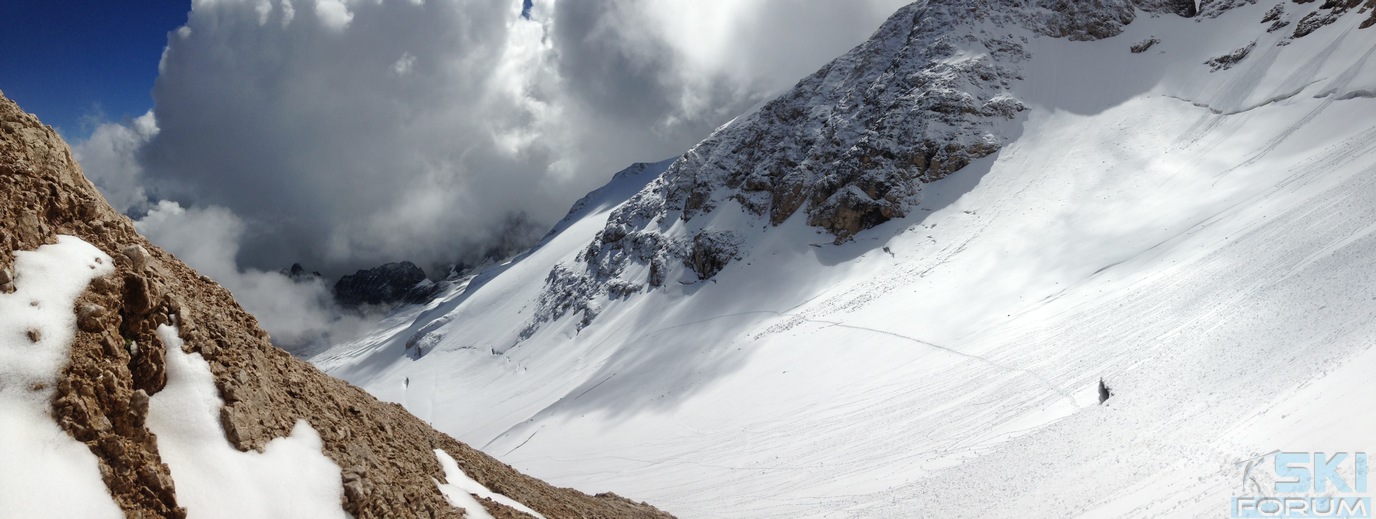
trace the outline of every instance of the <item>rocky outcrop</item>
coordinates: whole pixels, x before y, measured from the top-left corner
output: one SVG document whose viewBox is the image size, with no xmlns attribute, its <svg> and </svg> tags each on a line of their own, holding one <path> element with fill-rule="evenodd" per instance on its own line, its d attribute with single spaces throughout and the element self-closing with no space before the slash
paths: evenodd
<svg viewBox="0 0 1376 519">
<path fill-rule="evenodd" d="M 1184 17 L 1194 17 L 1197 13 L 1197 8 L 1195 0 L 1134 0 L 1134 4 L 1140 9 L 1144 11 L 1154 13 L 1173 14 Z"/>
<path fill-rule="evenodd" d="M 1268 25 L 1266 32 L 1275 32 L 1293 25 L 1293 31 L 1281 44 L 1307 36 L 1350 15 L 1356 15 L 1364 18 L 1358 25 L 1358 29 L 1366 29 L 1376 24 L 1376 0 L 1325 0 L 1321 2 L 1314 0 L 1291 0 L 1294 9 L 1286 9 L 1287 2 L 1281 1 L 1265 12 L 1260 22 Z M 1258 0 L 1200 0 L 1200 15 L 1207 18 L 1212 18 L 1220 16 L 1228 11 L 1241 6 L 1255 4 Z"/>
<path fill-rule="evenodd" d="M 1204 64 L 1209 66 L 1211 70 L 1215 72 L 1229 69 L 1246 58 L 1255 47 L 1255 41 L 1226 55 L 1219 56 L 1206 61 Z"/>
<path fill-rule="evenodd" d="M 1207 18 L 1215 18 L 1232 9 L 1246 5 L 1256 4 L 1258 0 L 1200 0 L 1199 7 L 1199 16 Z"/>
<path fill-rule="evenodd" d="M 743 240 L 737 233 L 730 231 L 703 231 L 694 236 L 686 258 L 683 263 L 694 272 L 699 279 L 710 279 L 723 269 L 731 261 L 735 259 Z"/>
<path fill-rule="evenodd" d="M 1350 12 L 1367 15 L 1365 19 L 1359 24 L 1359 28 L 1365 29 L 1376 23 L 1376 0 L 1325 0 L 1316 10 L 1308 13 L 1297 22 L 1291 38 L 1300 38 L 1310 34 L 1325 26 L 1332 24 Z M 1314 0 L 1303 1 L 1296 1 L 1296 3 L 1308 3 Z"/>
<path fill-rule="evenodd" d="M 1046 11 L 1040 25 L 1040 32 L 1051 37 L 1068 39 L 1074 41 L 1090 41 L 1116 36 L 1122 32 L 1124 26 L 1135 20 L 1137 3 L 1164 10 L 1171 9 L 1170 3 L 1157 1 L 1137 2 L 1106 0 L 1051 0 L 1040 3 Z"/>
<path fill-rule="evenodd" d="M 282 269 L 279 273 L 298 283 L 319 281 L 323 279 L 322 274 L 316 271 L 308 271 L 304 266 L 299 263 L 295 263 L 286 269 Z"/>
<path fill-rule="evenodd" d="M 371 269 L 359 270 L 355 274 L 342 276 L 334 286 L 334 297 L 341 306 L 354 307 L 366 305 L 389 305 L 406 302 L 413 303 L 423 302 L 438 289 L 438 285 L 430 282 L 421 268 L 408 261 L 385 264 Z"/>
<path fill-rule="evenodd" d="M 445 477 L 432 449 L 444 449 L 473 479 L 550 517 L 665 517 L 661 511 L 608 494 L 593 496 L 554 487 L 527 476 L 427 426 L 398 405 L 381 402 L 274 347 L 255 319 L 236 304 L 229 292 L 139 236 L 128 218 L 111 209 L 81 172 L 70 151 L 53 130 L 0 95 L 0 274 L 0 290 L 8 285 L 15 252 L 55 242 L 59 234 L 74 235 L 103 250 L 116 261 L 116 274 L 96 279 L 75 305 L 79 328 L 50 409 L 57 423 L 98 457 L 101 475 L 115 500 L 129 517 L 183 517 L 174 481 L 145 422 L 149 399 L 166 385 L 166 347 L 154 332 L 158 325 L 177 322 L 186 349 L 206 358 L 225 404 L 220 419 L 229 442 L 240 450 L 261 449 L 271 439 L 287 436 L 298 419 L 306 420 L 322 437 L 325 455 L 342 468 L 343 508 L 356 517 L 460 517 L 438 491 L 433 480 Z M 490 501 L 484 503 L 496 517 L 520 517 L 521 513 Z"/>
<path fill-rule="evenodd" d="M 808 224 L 827 230 L 839 243 L 872 226 L 905 215 L 919 201 L 921 184 L 939 179 L 1000 148 L 1006 136 L 1005 124 L 1025 109 L 1008 88 L 1021 76 L 1017 64 L 1027 57 L 1020 40 L 1009 35 L 965 34 L 952 28 L 1009 17 L 1010 9 L 967 11 L 950 4 L 914 3 L 891 17 L 870 40 L 834 61 L 752 115 L 721 130 L 683 156 L 662 177 L 611 217 L 608 227 L 643 228 L 648 220 L 666 216 L 690 220 L 730 202 L 776 226 L 803 210 Z M 1108 22 L 1097 18 L 1087 21 L 1077 16 L 1047 17 L 1047 31 L 1081 33 L 1086 27 Z"/>
</svg>

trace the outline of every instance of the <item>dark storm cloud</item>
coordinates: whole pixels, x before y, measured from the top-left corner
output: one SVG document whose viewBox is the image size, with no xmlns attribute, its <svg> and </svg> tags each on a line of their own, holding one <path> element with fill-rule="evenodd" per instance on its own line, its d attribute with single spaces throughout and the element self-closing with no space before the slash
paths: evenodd
<svg viewBox="0 0 1376 519">
<path fill-rule="evenodd" d="M 623 12 L 603 2 L 574 2 L 556 4 L 553 32 L 558 70 L 570 92 L 586 103 L 588 108 L 621 119 L 648 126 L 657 123 L 656 119 L 675 110 L 674 101 L 682 84 L 675 84 L 672 74 L 678 66 L 672 49 L 663 41 L 627 41 L 626 34 L 616 29 L 634 21 L 627 19 Z"/>
<path fill-rule="evenodd" d="M 289 17 L 278 3 L 267 17 L 246 2 L 205 2 L 196 5 L 185 30 L 172 34 L 154 93 L 159 131 L 141 155 L 153 194 L 193 204 L 229 207 L 249 224 L 243 258 L 256 267 L 312 260 L 333 265 L 384 260 L 391 243 L 381 237 L 415 233 L 417 238 L 437 237 L 417 228 L 445 220 L 445 208 L 456 206 L 461 198 L 417 200 L 416 195 L 436 187 L 445 192 L 461 191 L 465 176 L 486 164 L 467 162 L 476 149 L 493 146 L 481 119 L 521 117 L 519 106 L 510 114 L 486 114 L 477 95 L 489 90 L 491 76 L 475 72 L 494 68 L 505 31 L 507 10 L 487 1 L 465 6 L 444 2 L 423 4 L 366 2 L 350 6 L 347 25 L 298 3 Z M 429 203 L 434 211 L 406 222 L 407 207 Z"/>
</svg>

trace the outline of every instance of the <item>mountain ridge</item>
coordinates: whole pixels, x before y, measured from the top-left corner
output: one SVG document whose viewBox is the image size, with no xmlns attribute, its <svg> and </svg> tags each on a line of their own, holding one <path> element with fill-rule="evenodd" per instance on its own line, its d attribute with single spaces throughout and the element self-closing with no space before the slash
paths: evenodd
<svg viewBox="0 0 1376 519">
<path fill-rule="evenodd" d="M 590 324 L 598 311 L 592 300 L 608 293 L 629 294 L 662 287 L 681 263 L 701 280 L 710 279 L 741 253 L 739 229 L 715 229 L 690 222 L 728 203 L 774 227 L 801 212 L 809 225 L 833 235 L 836 245 L 850 240 L 861 232 L 910 213 L 921 204 L 922 187 L 997 151 L 1021 132 L 1016 120 L 1026 108 L 1010 88 L 1022 78 L 1021 64 L 1030 57 L 1023 46 L 1033 34 L 1086 42 L 1116 36 L 1137 16 L 1137 10 L 1193 16 L 1194 2 L 1176 0 L 1091 2 L 998 0 L 994 1 L 919 1 L 899 9 L 865 42 L 826 65 L 756 111 L 721 128 L 673 163 L 666 172 L 610 216 L 606 229 L 591 241 L 578 266 L 552 270 L 541 306 L 521 336 L 528 337 L 543 323 L 577 311 Z M 632 262 L 650 267 L 645 280 L 623 277 Z"/>
</svg>

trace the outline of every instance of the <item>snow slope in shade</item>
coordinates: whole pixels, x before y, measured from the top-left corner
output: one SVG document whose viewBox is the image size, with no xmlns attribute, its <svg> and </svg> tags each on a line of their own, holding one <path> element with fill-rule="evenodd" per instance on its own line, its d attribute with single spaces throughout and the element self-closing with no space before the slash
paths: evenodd
<svg viewBox="0 0 1376 519">
<path fill-rule="evenodd" d="M 573 260 L 605 221 L 605 210 L 567 224 L 540 249 L 458 298 L 442 319 L 414 325 L 407 334 L 343 346 L 317 360 L 322 367 L 434 421 L 435 425 L 538 477 L 590 491 L 611 487 L 685 517 L 942 516 L 1223 515 L 1242 475 L 1236 462 L 1273 450 L 1376 450 L 1376 425 L 1364 411 L 1376 398 L 1370 379 L 1376 311 L 1376 103 L 1362 92 L 1376 91 L 1376 33 L 1351 16 L 1287 44 L 1259 23 L 1271 3 L 1236 8 L 1213 20 L 1139 16 L 1121 36 L 1092 43 L 1029 37 L 1030 58 L 1013 90 L 1027 107 L 1018 141 L 925 189 L 921 209 L 836 247 L 797 218 L 770 230 L 728 206 L 702 218 L 746 234 L 748 252 L 709 282 L 678 284 L 605 304 L 594 325 L 578 331 L 576 315 L 547 325 L 525 342 L 515 340 L 551 267 Z M 1252 54 L 1230 69 L 1211 72 L 1204 62 L 1255 42 Z M 1106 378 L 1117 394 L 1106 406 L 1095 405 L 1097 379 Z M 405 341 L 427 342 L 429 353 L 416 360 L 402 354 Z M 1291 24 L 1318 6 L 1285 4 Z M 1161 40 L 1144 54 L 1129 54 L 1128 46 L 1152 37 Z"/>
<path fill-rule="evenodd" d="M 167 347 L 167 383 L 165 388 L 150 398 L 147 425 L 157 437 L 159 451 L 169 467 L 176 486 L 178 502 L 187 509 L 188 518 L 232 517 L 297 518 L 347 517 L 341 506 L 343 495 L 339 467 L 322 453 L 322 445 L 318 433 L 304 420 L 298 421 L 290 436 L 270 441 L 262 452 L 240 452 L 230 445 L 219 422 L 220 409 L 223 405 L 208 364 L 197 354 L 185 354 L 176 328 L 164 325 L 158 328 L 159 337 Z"/>
<path fill-rule="evenodd" d="M 86 446 L 70 437 L 51 417 L 50 408 L 55 387 L 68 359 L 68 350 L 76 332 L 76 317 L 72 306 L 91 280 L 115 271 L 110 257 L 91 245 L 72 236 L 60 236 L 57 244 L 41 246 L 37 251 L 15 252 L 15 293 L 0 294 L 0 517 L 30 518 L 53 517 L 122 518 L 123 514 L 111 498 L 101 477 L 98 461 Z"/>
</svg>

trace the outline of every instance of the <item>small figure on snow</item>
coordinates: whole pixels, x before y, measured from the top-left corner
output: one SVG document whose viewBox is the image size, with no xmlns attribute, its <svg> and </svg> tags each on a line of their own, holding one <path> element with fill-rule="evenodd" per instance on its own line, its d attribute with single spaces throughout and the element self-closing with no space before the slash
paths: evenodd
<svg viewBox="0 0 1376 519">
<path fill-rule="evenodd" d="M 1099 402 L 1102 406 L 1113 394 L 1112 390 L 1105 383 L 1102 377 L 1100 377 L 1098 388 Z"/>
</svg>

